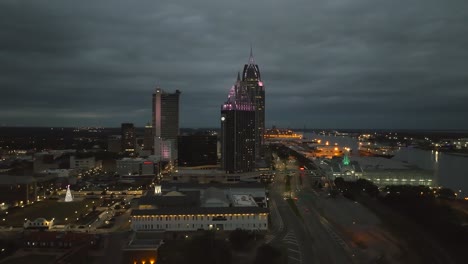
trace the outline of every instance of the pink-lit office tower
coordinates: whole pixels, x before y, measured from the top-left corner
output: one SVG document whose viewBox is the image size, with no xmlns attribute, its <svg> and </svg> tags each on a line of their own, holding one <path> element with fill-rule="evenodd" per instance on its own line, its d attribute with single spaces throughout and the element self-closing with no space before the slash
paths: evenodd
<svg viewBox="0 0 468 264">
<path fill-rule="evenodd" d="M 152 103 L 152 124 L 154 139 L 154 155 L 162 161 L 174 161 L 177 157 L 177 139 L 179 132 L 179 98 L 181 93 L 178 89 L 173 93 L 168 93 L 157 87 L 153 94 Z"/>
<path fill-rule="evenodd" d="M 253 104 L 255 108 L 255 156 L 257 160 L 263 157 L 263 153 L 262 148 L 264 140 L 265 122 L 265 88 L 262 81 L 258 65 L 255 63 L 253 55 L 252 49 L 251 47 L 250 54 L 248 64 L 245 64 L 242 75 L 242 80 L 239 84 L 247 89 Z"/>
<path fill-rule="evenodd" d="M 247 87 L 241 85 L 240 75 L 238 74 L 237 83 L 230 89 L 227 101 L 221 107 L 221 144 L 222 168 L 227 173 L 251 172 L 255 170 L 255 139 L 256 135 L 255 118 L 255 106 L 251 100 L 249 91 Z"/>
</svg>

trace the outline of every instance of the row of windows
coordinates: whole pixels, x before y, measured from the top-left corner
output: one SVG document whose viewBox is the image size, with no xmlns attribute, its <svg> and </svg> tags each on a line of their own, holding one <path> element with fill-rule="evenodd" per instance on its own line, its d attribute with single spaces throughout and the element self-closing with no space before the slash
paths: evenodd
<svg viewBox="0 0 468 264">
<path fill-rule="evenodd" d="M 204 224 L 191 224 L 193 225 L 188 224 L 184 225 L 178 224 L 139 224 L 135 225 L 135 229 L 139 230 L 141 229 L 145 229 L 149 230 L 154 229 L 167 229 L 171 228 L 186 229 L 192 228 L 193 229 L 198 228 L 202 229 L 204 228 Z M 225 224 L 224 227 L 229 228 L 252 228 L 250 227 L 256 228 L 267 227 L 266 223 L 262 224 Z M 213 225 L 205 225 L 208 227 L 213 227 Z"/>
<path fill-rule="evenodd" d="M 172 220 L 204 220 L 204 216 L 179 216 L 171 217 L 167 216 L 163 217 L 158 216 L 154 217 L 152 216 L 149 216 L 145 217 L 139 217 L 138 219 L 142 221 L 164 221 L 162 220 L 169 221 L 173 219 L 171 218 L 175 218 Z M 243 216 L 229 216 L 229 220 L 233 220 L 233 219 L 237 220 L 242 219 L 240 220 L 249 219 L 256 219 L 257 217 L 254 215 L 249 215 Z M 266 216 L 258 215 L 259 220 L 266 219 Z M 212 220 L 217 217 L 211 217 L 211 218 L 207 216 L 205 220 Z"/>
</svg>

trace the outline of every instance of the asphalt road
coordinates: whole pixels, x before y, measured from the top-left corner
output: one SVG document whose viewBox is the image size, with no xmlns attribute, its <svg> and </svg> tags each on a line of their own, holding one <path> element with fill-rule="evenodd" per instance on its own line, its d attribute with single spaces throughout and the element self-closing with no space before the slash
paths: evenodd
<svg viewBox="0 0 468 264">
<path fill-rule="evenodd" d="M 293 212 L 290 207 L 283 198 L 284 184 L 279 183 L 284 179 L 281 175 L 277 175 L 276 182 L 272 187 L 270 191 L 270 197 L 275 203 L 282 220 L 284 228 L 276 237 L 272 242 L 273 244 L 282 242 L 288 250 L 289 263 L 313 263 L 315 252 L 312 251 L 312 238 L 307 234 L 307 230 L 302 222 Z"/>
<path fill-rule="evenodd" d="M 281 215 L 284 219 L 284 233 L 291 229 L 296 233 L 304 232 L 297 236 L 300 244 L 312 240 L 311 246 L 300 246 L 303 255 L 311 261 L 301 263 L 413 263 L 419 258 L 416 252 L 408 251 L 405 240 L 395 236 L 370 209 L 360 204 L 340 196 L 332 199 L 327 195 L 327 191 L 316 191 L 311 188 L 313 180 L 307 173 L 298 170 L 299 166 L 293 158 L 286 161 L 276 160 L 279 164 L 278 168 L 285 173 L 277 172 L 276 182 L 271 192 L 271 197 L 279 204 L 286 204 L 280 211 Z M 450 257 L 427 238 L 423 232 L 415 232 L 425 243 L 427 250 L 425 259 L 430 259 L 432 263 L 453 263 Z M 291 182 L 291 196 L 297 198 L 296 204 L 301 214 L 303 222 L 290 219 L 295 216 L 293 212 L 285 202 L 281 203 L 281 194 L 284 190 L 284 180 L 280 180 L 287 174 L 292 175 Z M 315 173 L 322 177 L 324 172 L 319 170 Z M 294 225 L 303 225 L 303 230 Z M 417 226 L 412 229 L 417 230 Z"/>
<path fill-rule="evenodd" d="M 318 256 L 318 263 L 353 263 L 353 257 L 354 253 L 352 251 L 347 245 L 345 241 L 335 229 L 331 223 L 319 213 L 319 209 L 313 201 L 305 198 L 308 191 L 303 189 L 298 195 L 297 205 L 302 215 L 305 225 L 316 241 L 316 250 L 321 253 Z"/>
<path fill-rule="evenodd" d="M 283 222 L 284 228 L 282 232 L 277 235 L 274 242 L 282 241 L 286 246 L 288 251 L 289 263 L 352 263 L 352 258 L 349 252 L 343 247 L 342 242 L 333 230 L 332 226 L 323 221 L 325 219 L 316 213 L 315 205 L 311 203 L 304 205 L 310 208 L 308 213 L 301 212 L 302 219 L 296 215 L 284 199 L 284 178 L 287 173 L 278 171 L 273 185 L 270 191 L 270 197 L 275 203 Z M 301 193 L 304 191 L 300 183 L 297 179 L 298 175 L 298 166 L 295 160 L 287 161 L 283 168 L 291 175 L 296 175 L 291 178 L 291 188 L 293 192 L 293 197 L 297 197 L 301 200 Z"/>
</svg>

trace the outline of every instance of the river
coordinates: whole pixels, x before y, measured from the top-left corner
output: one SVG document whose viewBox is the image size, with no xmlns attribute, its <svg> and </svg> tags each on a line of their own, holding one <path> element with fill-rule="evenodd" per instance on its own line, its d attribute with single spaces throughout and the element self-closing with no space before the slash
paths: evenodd
<svg viewBox="0 0 468 264">
<path fill-rule="evenodd" d="M 460 197 L 468 197 L 468 157 L 451 155 L 446 153 L 435 151 L 425 150 L 409 147 L 405 148 L 400 148 L 396 153 L 393 159 L 406 162 L 413 165 L 417 166 L 422 169 L 433 171 L 433 179 L 436 185 L 450 188 L 453 190 L 458 192 Z M 353 153 L 358 153 L 358 140 L 350 137 L 336 136 L 323 136 L 312 133 L 305 133 L 304 136 L 308 139 L 321 139 L 323 144 L 327 140 L 331 144 L 338 143 L 339 146 L 352 148 Z"/>
</svg>

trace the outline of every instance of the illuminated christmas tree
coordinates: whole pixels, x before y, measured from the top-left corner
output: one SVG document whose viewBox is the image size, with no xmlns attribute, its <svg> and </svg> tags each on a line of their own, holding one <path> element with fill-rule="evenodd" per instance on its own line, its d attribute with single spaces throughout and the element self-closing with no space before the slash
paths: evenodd
<svg viewBox="0 0 468 264">
<path fill-rule="evenodd" d="M 65 202 L 72 202 L 73 200 L 72 193 L 71 195 L 70 184 L 69 186 L 68 184 L 65 198 Z"/>
</svg>

